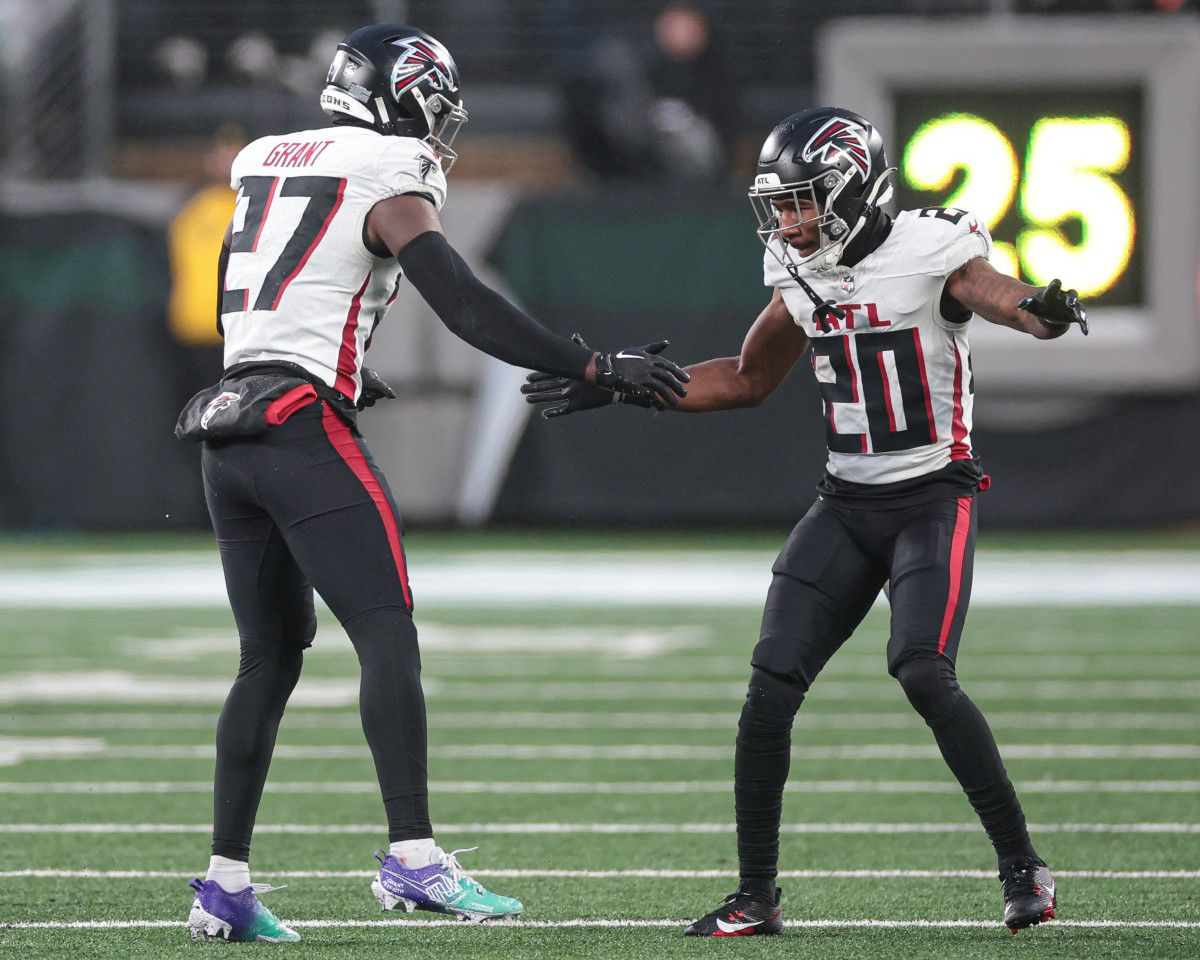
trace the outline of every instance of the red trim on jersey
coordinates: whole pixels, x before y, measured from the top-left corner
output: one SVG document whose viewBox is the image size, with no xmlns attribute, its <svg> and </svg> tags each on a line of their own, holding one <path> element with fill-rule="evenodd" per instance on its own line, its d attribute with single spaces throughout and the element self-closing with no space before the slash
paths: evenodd
<svg viewBox="0 0 1200 960">
<path fill-rule="evenodd" d="M 884 361 L 884 351 L 880 351 L 876 356 L 880 371 L 886 409 L 888 414 L 890 431 L 894 433 L 897 432 L 897 421 L 895 413 L 887 367 Z"/>
<path fill-rule="evenodd" d="M 283 280 L 275 297 L 269 309 L 273 310 L 277 309 L 282 296 L 287 287 L 304 267 L 315 249 L 319 244 L 327 231 L 343 200 L 346 183 L 346 179 L 340 179 L 339 184 L 337 198 L 316 236 L 292 272 Z"/>
<path fill-rule="evenodd" d="M 274 198 L 276 189 L 279 183 L 279 177 L 274 177 L 271 185 L 267 193 L 267 197 L 255 236 L 248 252 L 256 252 L 260 237 L 266 223 L 269 210 Z"/>
<path fill-rule="evenodd" d="M 971 453 L 968 441 L 968 433 L 965 422 L 962 400 L 963 394 L 963 368 L 962 357 L 955 345 L 955 367 L 953 393 L 953 418 L 951 434 L 952 443 L 950 454 L 951 460 L 970 459 Z"/>
<path fill-rule="evenodd" d="M 397 518 L 387 497 L 373 472 L 348 425 L 326 404 L 323 414 L 323 423 L 327 437 L 340 456 L 363 485 L 377 508 L 385 530 L 408 610 L 412 610 L 413 604 L 408 582 L 406 565 Z"/>
<path fill-rule="evenodd" d="M 935 421 L 932 405 L 932 401 L 919 330 L 914 327 L 913 332 L 917 359 L 920 372 L 923 394 L 930 431 L 930 444 L 936 444 L 938 439 L 937 425 Z"/>
<path fill-rule="evenodd" d="M 361 306 L 361 300 L 371 279 L 370 271 L 363 284 L 353 298 L 343 330 L 342 341 L 337 368 L 337 374 L 334 387 L 348 399 L 355 400 L 356 384 L 354 377 L 358 367 L 357 360 L 357 331 Z"/>
<path fill-rule="evenodd" d="M 952 538 L 949 568 L 949 592 L 939 638 L 938 653 L 942 654 L 948 641 L 951 628 L 957 609 L 962 583 L 962 574 L 970 525 L 972 502 L 971 496 L 957 499 L 957 514 Z"/>
<path fill-rule="evenodd" d="M 300 409 L 316 400 L 317 392 L 313 384 L 303 384 L 287 392 L 269 404 L 265 412 L 265 422 L 271 426 L 278 426 Z"/>
</svg>

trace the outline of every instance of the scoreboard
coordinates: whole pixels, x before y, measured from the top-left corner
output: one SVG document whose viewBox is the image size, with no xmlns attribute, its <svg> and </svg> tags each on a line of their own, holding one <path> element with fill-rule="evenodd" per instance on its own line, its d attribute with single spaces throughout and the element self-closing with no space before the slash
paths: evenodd
<svg viewBox="0 0 1200 960">
<path fill-rule="evenodd" d="M 1180 17 L 998 17 L 954 20 L 855 18 L 829 23 L 819 43 L 819 103 L 853 109 L 880 127 L 894 168 L 895 209 L 946 205 L 968 210 L 986 222 L 996 244 L 991 262 L 999 269 L 1036 286 L 1057 278 L 1078 290 L 1088 307 L 1093 335 L 1040 343 L 982 321 L 971 325 L 978 382 L 986 389 L 1017 394 L 1033 386 L 1089 393 L 1174 391 L 1200 385 L 1200 26 Z"/>
</svg>

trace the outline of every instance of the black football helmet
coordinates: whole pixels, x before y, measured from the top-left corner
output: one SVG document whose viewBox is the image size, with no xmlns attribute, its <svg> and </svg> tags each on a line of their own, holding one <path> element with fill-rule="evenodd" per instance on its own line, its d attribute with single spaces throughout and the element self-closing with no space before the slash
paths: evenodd
<svg viewBox="0 0 1200 960">
<path fill-rule="evenodd" d="M 447 172 L 457 157 L 450 145 L 468 116 L 462 105 L 459 70 L 447 49 L 435 39 L 419 29 L 399 24 L 377 24 L 354 31 L 339 45 L 332 61 L 320 100 L 323 111 L 335 119 L 346 118 L 369 126 L 381 134 L 416 137 L 429 143 L 444 160 Z"/>
<path fill-rule="evenodd" d="M 810 262 L 818 271 L 834 270 L 848 245 L 874 220 L 878 207 L 892 198 L 888 175 L 895 169 L 889 166 L 881 135 L 869 122 L 856 113 L 840 108 L 823 107 L 806 110 L 788 117 L 771 131 L 760 152 L 756 179 L 748 194 L 759 221 L 758 234 L 768 249 L 788 267 Z M 816 251 L 802 258 L 779 237 L 779 225 L 772 199 L 809 200 L 816 208 L 822 243 Z"/>
</svg>

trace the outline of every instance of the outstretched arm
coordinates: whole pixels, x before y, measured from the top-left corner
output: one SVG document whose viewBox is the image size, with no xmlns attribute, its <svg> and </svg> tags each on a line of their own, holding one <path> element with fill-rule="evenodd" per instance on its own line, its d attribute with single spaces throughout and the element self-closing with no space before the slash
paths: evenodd
<svg viewBox="0 0 1200 960">
<path fill-rule="evenodd" d="M 685 393 L 686 375 L 671 361 L 634 349 L 602 354 L 550 332 L 478 279 L 468 265 L 444 238 L 436 208 L 427 198 L 416 195 L 401 195 L 378 202 L 368 214 L 364 228 L 364 243 L 379 256 L 395 255 L 406 276 L 450 331 L 480 350 L 511 364 L 541 370 L 669 404 Z"/>
<path fill-rule="evenodd" d="M 1046 287 L 1034 287 L 998 271 L 985 259 L 978 256 L 957 269 L 945 282 L 942 310 L 943 314 L 970 311 L 993 323 L 1008 326 L 1042 339 L 1053 339 L 1066 333 L 1072 323 L 1079 323 L 1085 335 L 1088 331 L 1085 311 L 1074 290 L 1062 291 L 1060 282 L 1056 280 Z M 956 305 L 962 307 L 962 311 L 955 310 Z"/>
<path fill-rule="evenodd" d="M 775 290 L 770 301 L 747 332 L 739 356 L 708 360 L 685 368 L 692 378 L 687 395 L 676 408 L 683 412 L 701 412 L 757 406 L 776 389 L 809 346 L 809 337 L 795 324 L 779 290 Z"/>
<path fill-rule="evenodd" d="M 793 321 L 778 289 L 748 332 L 738 356 L 710 360 L 684 368 L 691 377 L 687 393 L 673 409 L 695 412 L 756 406 L 778 386 L 808 347 L 808 337 Z M 544 404 L 543 415 L 547 419 L 610 404 L 612 398 L 586 384 L 560 378 L 550 378 L 535 374 L 521 388 L 529 403 Z M 638 402 L 626 396 L 625 402 Z M 654 343 L 645 350 L 660 346 Z"/>
</svg>

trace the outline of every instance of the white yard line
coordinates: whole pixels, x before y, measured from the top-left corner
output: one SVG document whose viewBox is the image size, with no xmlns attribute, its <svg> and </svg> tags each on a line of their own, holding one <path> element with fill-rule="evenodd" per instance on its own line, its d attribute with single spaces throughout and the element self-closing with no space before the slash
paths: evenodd
<svg viewBox="0 0 1200 960">
<path fill-rule="evenodd" d="M 733 746 L 691 746 L 664 744 L 596 745 L 572 744 L 475 744 L 430 746 L 430 758 L 449 760 L 568 761 L 721 761 L 733 758 Z M 60 763 L 75 760 L 208 760 L 216 755 L 212 744 L 112 746 L 97 738 L 0 737 L 0 766 L 20 763 L 25 760 L 52 758 Z M 1006 760 L 1200 760 L 1200 744 L 1001 744 L 1001 750 Z M 793 745 L 792 759 L 811 761 L 939 760 L 942 756 L 935 744 L 869 744 L 861 745 Z M 280 744 L 274 748 L 273 760 L 370 760 L 368 746 Z"/>
<path fill-rule="evenodd" d="M 999 922 L 992 920 L 784 920 L 784 927 L 815 929 L 976 929 L 987 930 L 1004 929 Z M 520 920 L 499 920 L 480 925 L 477 929 L 658 928 L 682 927 L 689 923 L 687 919 L 628 920 L 600 919 L 552 921 Z M 110 921 L 30 922 L 0 923 L 0 929 L 23 930 L 185 929 L 185 923 L 177 920 L 108 920 Z M 421 920 L 399 919 L 363 921 L 359 920 L 285 920 L 284 924 L 297 929 L 345 929 L 411 927 L 463 927 L 462 921 L 446 919 Z M 1200 921 L 1055 920 L 1040 926 L 1040 932 L 1060 927 L 1090 929 L 1200 929 Z"/>
<path fill-rule="evenodd" d="M 512 703 L 516 705 L 561 701 L 569 703 L 608 701 L 638 703 L 677 701 L 740 704 L 746 695 L 746 679 L 695 681 L 609 680 L 581 681 L 480 681 L 424 678 L 424 692 L 431 703 L 444 709 L 449 702 L 462 701 L 476 707 L 481 703 Z M 32 671 L 0 674 L 0 705 L 34 703 L 156 703 L 183 706 L 223 703 L 229 691 L 229 679 L 203 679 L 182 675 L 141 675 L 119 670 L 94 671 Z M 1067 701 L 1164 700 L 1200 700 L 1200 679 L 1133 680 L 974 680 L 965 685 L 975 700 L 1051 701 L 1057 706 Z M 288 704 L 300 708 L 357 706 L 359 686 L 358 678 L 303 678 Z M 871 701 L 902 697 L 895 682 L 885 676 L 868 680 L 823 680 L 814 687 L 813 699 L 823 701 Z"/>
<path fill-rule="evenodd" d="M 652 869 L 600 870 L 484 869 L 471 870 L 472 876 L 499 879 L 575 878 L 588 879 L 736 879 L 739 873 L 734 870 L 656 870 Z M 780 879 L 972 879 L 994 881 L 997 876 L 994 870 L 861 870 L 781 870 L 778 875 Z M 0 871 L 0 879 L 49 878 L 107 879 L 188 879 L 196 877 L 196 871 L 68 870 L 47 868 Z M 1122 871 L 1054 870 L 1056 879 L 1129 880 L 1200 879 L 1200 871 Z M 366 879 L 376 876 L 377 870 L 339 871 L 266 871 L 261 876 L 277 879 Z"/>
<path fill-rule="evenodd" d="M 418 559 L 410 576 L 419 609 L 424 605 L 650 605 L 760 606 L 766 595 L 774 553 L 770 551 L 583 552 L 552 554 L 524 551 L 492 551 Z M 976 559 L 972 603 L 985 606 L 1050 604 L 1058 607 L 1168 603 L 1200 605 L 1200 553 L 1192 551 L 1132 551 L 1108 553 L 983 552 Z M 216 550 L 192 553 L 90 555 L 52 568 L 0 570 L 0 606 L 98 608 L 161 606 L 225 606 L 227 602 Z"/>
<path fill-rule="evenodd" d="M 429 711 L 428 719 L 431 729 L 587 729 L 726 730 L 736 728 L 738 716 L 735 710 L 720 712 L 595 712 Z M 1119 712 L 1018 713 L 988 711 L 988 721 L 993 730 L 1010 728 L 1036 730 L 1165 729 L 1195 731 L 1200 727 L 1200 712 Z M 0 731 L 116 730 L 131 729 L 215 729 L 217 712 L 195 713 L 104 712 L 0 717 Z M 916 713 L 820 713 L 802 710 L 795 718 L 795 729 L 926 729 Z M 282 726 L 289 729 L 362 729 L 359 712 L 288 711 Z"/>
<path fill-rule="evenodd" d="M 496 823 L 438 824 L 438 834 L 544 835 L 567 834 L 619 835 L 656 834 L 724 834 L 736 832 L 734 823 Z M 0 834 L 209 834 L 213 828 L 208 824 L 114 823 L 18 823 L 0 824 Z M 983 830 L 978 823 L 784 823 L 780 832 L 792 834 L 912 834 L 975 833 Z M 1030 830 L 1045 833 L 1200 835 L 1200 823 L 1161 822 L 1151 823 L 1030 824 Z M 379 834 L 383 828 L 378 824 L 260 824 L 255 827 L 256 834 L 315 835 L 336 835 Z"/>
<path fill-rule="evenodd" d="M 732 793 L 733 781 L 627 781 L 623 782 L 559 781 L 431 781 L 429 787 L 431 793 L 464 794 L 595 795 Z M 101 781 L 57 782 L 0 782 L 0 794 L 69 795 L 212 793 L 212 781 Z M 1200 780 L 1035 780 L 1014 782 L 1020 794 L 1102 793 L 1155 794 L 1200 793 Z M 946 781 L 796 780 L 788 782 L 787 793 L 961 794 L 960 785 Z M 268 781 L 265 792 L 284 794 L 376 794 L 380 787 L 373 781 Z"/>
</svg>

